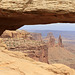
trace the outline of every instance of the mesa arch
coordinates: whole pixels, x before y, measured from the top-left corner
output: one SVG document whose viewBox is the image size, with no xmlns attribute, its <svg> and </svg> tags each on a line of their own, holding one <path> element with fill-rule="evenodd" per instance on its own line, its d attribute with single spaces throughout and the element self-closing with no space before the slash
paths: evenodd
<svg viewBox="0 0 75 75">
<path fill-rule="evenodd" d="M 0 36 L 4 30 L 7 29 L 12 30 L 10 29 L 14 30 L 24 25 L 28 25 L 43 24 L 58 23 L 58 22 L 61 23 L 75 23 L 75 0 L 0 0 Z"/>
</svg>

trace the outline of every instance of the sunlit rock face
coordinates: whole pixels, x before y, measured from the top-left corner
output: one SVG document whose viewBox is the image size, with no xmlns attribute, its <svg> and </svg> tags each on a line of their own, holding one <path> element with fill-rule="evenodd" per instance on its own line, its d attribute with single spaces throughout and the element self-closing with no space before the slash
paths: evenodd
<svg viewBox="0 0 75 75">
<path fill-rule="evenodd" d="M 69 23 L 67 22 L 71 23 L 75 23 L 75 0 L 0 0 L 0 34 L 2 34 L 2 32 L 6 29 L 10 29 L 14 30 L 24 25 L 28 25 L 41 24 L 57 23 L 58 22 Z"/>
<path fill-rule="evenodd" d="M 9 31 L 11 30 L 5 30 L 1 36 L 0 37 L 3 38 L 22 38 L 30 40 L 32 39 L 32 37 L 29 32 L 21 30 L 11 31 L 13 30 Z"/>
<path fill-rule="evenodd" d="M 9 30 L 5 30 L 7 31 L 4 31 L 2 35 L 0 36 L 7 47 L 8 50 L 15 51 L 20 51 L 27 54 L 28 56 L 29 57 L 35 59 L 35 60 L 43 62 L 48 63 L 48 48 L 47 46 L 44 42 L 40 41 L 42 40 L 41 37 L 43 37 L 39 34 L 34 33 L 33 36 L 28 32 L 23 30 L 18 30 L 14 31 L 10 30 L 12 31 Z"/>
</svg>

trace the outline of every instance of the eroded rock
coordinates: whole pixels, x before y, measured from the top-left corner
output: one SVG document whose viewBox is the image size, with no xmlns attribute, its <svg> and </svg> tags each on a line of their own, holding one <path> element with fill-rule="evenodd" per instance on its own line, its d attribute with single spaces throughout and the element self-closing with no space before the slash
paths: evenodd
<svg viewBox="0 0 75 75">
<path fill-rule="evenodd" d="M 42 37 L 41 33 L 30 33 L 34 41 L 35 40 L 42 41 Z"/>
<path fill-rule="evenodd" d="M 15 1 L 15 0 L 14 1 L 10 0 L 1 0 L 0 3 L 0 32 L 1 30 L 0 34 L 2 34 L 3 31 L 7 29 L 9 30 L 10 29 L 14 30 L 24 25 L 28 25 L 41 24 L 57 23 L 59 22 L 62 23 L 60 22 L 65 23 L 75 23 L 75 1 L 73 0 L 19 0 Z"/>
<path fill-rule="evenodd" d="M 63 46 L 61 35 L 59 35 L 58 44 L 60 47 L 64 47 Z"/>
<path fill-rule="evenodd" d="M 49 47 L 51 47 L 55 46 L 55 40 L 54 36 L 50 36 L 49 45 Z"/>
<path fill-rule="evenodd" d="M 8 49 L 4 49 L 0 48 L 0 75 L 39 75 L 37 74 L 42 75 L 75 75 L 75 70 L 68 67 L 62 64 L 53 64 L 49 65 L 49 64 L 38 62 L 26 56 L 25 57 L 25 53 L 14 51 L 16 52 L 10 51 L 6 50 Z M 7 56 L 7 60 L 6 58 Z"/>
<path fill-rule="evenodd" d="M 6 30 L 6 32 L 5 30 L 1 36 L 1 38 L 23 38 L 28 39 L 32 39 L 32 37 L 29 32 L 23 30 L 19 30 L 15 31 Z"/>
</svg>

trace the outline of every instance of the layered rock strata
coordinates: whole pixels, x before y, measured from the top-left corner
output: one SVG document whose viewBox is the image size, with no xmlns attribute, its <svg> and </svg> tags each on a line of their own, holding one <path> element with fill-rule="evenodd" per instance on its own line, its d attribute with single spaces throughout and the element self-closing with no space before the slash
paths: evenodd
<svg viewBox="0 0 75 75">
<path fill-rule="evenodd" d="M 12 51 L 8 51 L 6 48 L 6 46 L 4 46 L 4 42 L 3 44 L 2 39 L 0 39 L 0 75 L 39 75 L 37 74 L 42 75 L 75 75 L 75 70 L 68 67 L 62 64 L 54 64 L 50 65 L 45 63 L 38 62 L 28 57 L 27 58 L 27 54 L 21 52 L 15 51 L 16 52 Z"/>
<path fill-rule="evenodd" d="M 12 31 L 8 30 L 5 30 L 1 36 L 1 38 L 19 38 L 30 39 L 31 41 L 32 37 L 29 32 L 22 30 L 15 30 L 17 31 L 10 30 Z"/>
<path fill-rule="evenodd" d="M 16 51 L 20 51 L 24 53 L 27 53 L 29 57 L 30 57 L 38 61 L 44 62 L 48 63 L 48 48 L 46 44 L 39 41 L 31 40 L 27 40 L 23 38 L 3 38 L 3 40 L 7 46 L 8 48 L 8 50 Z"/>
<path fill-rule="evenodd" d="M 33 38 L 33 40 L 35 40 L 42 41 L 42 37 L 41 33 L 30 33 Z"/>
<path fill-rule="evenodd" d="M 75 1 L 73 0 L 13 0 L 15 1 L 9 0 L 0 0 L 0 32 L 1 30 L 0 34 L 2 34 L 3 31 L 7 29 L 9 30 L 10 29 L 14 30 L 24 25 L 28 25 L 41 24 L 57 23 L 59 22 L 62 23 L 75 23 Z"/>
</svg>

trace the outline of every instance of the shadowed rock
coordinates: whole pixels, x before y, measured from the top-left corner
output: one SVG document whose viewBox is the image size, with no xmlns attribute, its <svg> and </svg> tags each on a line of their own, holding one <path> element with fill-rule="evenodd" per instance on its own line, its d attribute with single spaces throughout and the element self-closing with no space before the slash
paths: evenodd
<svg viewBox="0 0 75 75">
<path fill-rule="evenodd" d="M 59 22 L 62 23 L 75 23 L 75 1 L 73 0 L 13 0 L 15 1 L 11 0 L 1 0 L 0 3 L 0 33 L 1 35 L 3 31 L 7 29 L 14 30 L 24 25 L 28 25 L 41 24 L 57 23 Z"/>
</svg>

